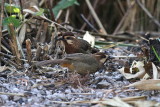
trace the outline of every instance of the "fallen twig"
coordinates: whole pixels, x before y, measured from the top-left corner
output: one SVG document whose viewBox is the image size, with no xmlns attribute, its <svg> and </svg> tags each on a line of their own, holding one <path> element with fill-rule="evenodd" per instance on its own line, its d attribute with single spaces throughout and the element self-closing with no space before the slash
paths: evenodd
<svg viewBox="0 0 160 107">
<path fill-rule="evenodd" d="M 2 52 L 0 52 L 0 56 L 2 56 L 13 59 L 14 57 L 15 59 L 15 56 L 6 54 Z"/>
<path fill-rule="evenodd" d="M 127 37 L 127 35 L 123 34 L 119 34 L 111 35 L 107 34 L 107 35 L 97 33 L 91 32 L 89 32 L 91 35 L 98 36 L 105 38 L 111 38 L 116 39 L 127 40 L 131 40 L 136 41 L 136 38 L 131 37 Z M 74 31 L 80 33 L 84 34 L 87 32 L 85 31 L 74 29 Z M 117 35 L 118 35 L 118 36 L 117 37 Z"/>
<path fill-rule="evenodd" d="M 108 56 L 111 58 L 138 58 L 138 56 Z"/>
<path fill-rule="evenodd" d="M 4 63 L 16 68 L 19 68 L 19 66 L 15 63 L 12 61 L 8 59 L 0 58 Z"/>
<path fill-rule="evenodd" d="M 120 98 L 116 97 L 112 99 L 100 100 L 91 100 L 77 101 L 66 102 L 60 101 L 51 101 L 55 103 L 68 104 L 76 104 L 80 103 L 85 104 L 89 103 L 90 104 L 94 104 L 99 103 L 104 104 L 108 105 L 106 104 L 110 105 L 109 101 L 110 103 L 113 99 L 117 99 L 117 98 L 122 100 L 123 101 L 127 101 L 125 102 L 132 101 L 145 100 L 146 98 L 146 96 L 132 96 L 134 97 Z M 125 106 L 128 107 L 130 106 Z"/>
<path fill-rule="evenodd" d="M 97 44 L 104 45 L 116 44 L 114 45 L 116 46 L 126 46 L 129 47 L 127 46 L 134 47 L 139 47 L 139 45 L 132 44 L 128 44 L 117 42 L 107 42 L 97 41 L 95 42 L 97 46 Z"/>
<path fill-rule="evenodd" d="M 5 95 L 16 96 L 20 96 L 24 97 L 26 95 L 23 93 L 10 93 L 0 92 L 0 95 Z"/>
<path fill-rule="evenodd" d="M 44 23 L 44 19 L 43 21 L 42 19 L 41 24 L 38 30 L 36 37 L 36 41 L 40 42 L 39 41 L 41 32 L 43 28 Z"/>
</svg>

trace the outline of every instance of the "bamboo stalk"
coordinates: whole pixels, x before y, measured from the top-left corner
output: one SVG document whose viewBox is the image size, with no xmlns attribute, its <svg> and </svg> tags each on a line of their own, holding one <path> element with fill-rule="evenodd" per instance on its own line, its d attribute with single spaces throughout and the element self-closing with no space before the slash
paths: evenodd
<svg viewBox="0 0 160 107">
<path fill-rule="evenodd" d="M 91 11 L 91 13 L 93 16 L 100 29 L 102 30 L 103 34 L 107 34 L 107 33 L 101 22 L 96 13 L 94 10 L 94 9 L 91 4 L 89 0 L 85 0 L 88 6 L 90 11 Z"/>
<path fill-rule="evenodd" d="M 95 10 L 97 6 L 99 0 L 94 0 L 93 7 Z M 83 30 L 86 26 L 88 24 L 84 23 L 80 29 Z M 91 13 L 89 13 L 87 17 L 87 20 L 90 20 L 91 18 Z"/>
<path fill-rule="evenodd" d="M 13 55 L 16 56 L 16 60 L 15 60 L 18 65 L 21 65 L 22 64 L 20 58 L 21 56 L 19 51 L 18 50 L 18 46 L 15 32 L 13 24 L 9 24 L 8 26 L 10 30 L 10 40 L 11 38 L 10 43 L 12 49 Z"/>
<path fill-rule="evenodd" d="M 131 19 L 133 8 L 134 10 L 135 4 L 134 2 L 133 4 L 130 5 L 132 6 L 130 6 L 125 14 L 119 23 L 115 30 L 113 34 L 115 34 L 119 31 L 124 31 L 125 29 L 130 23 L 129 23 Z"/>
<path fill-rule="evenodd" d="M 31 64 L 32 58 L 31 46 L 31 42 L 29 38 L 28 40 L 27 38 L 26 43 L 27 55 L 28 63 Z"/>
<path fill-rule="evenodd" d="M 3 53 L 4 52 L 0 52 L 0 56 L 2 56 L 13 59 L 14 57 L 15 59 L 15 56 Z"/>
<path fill-rule="evenodd" d="M 139 0 L 136 0 L 136 2 L 140 7 L 146 14 L 160 29 L 160 24 L 158 20 L 153 17 L 152 15 L 146 8 Z"/>
<path fill-rule="evenodd" d="M 135 4 L 131 5 L 132 6 L 128 8 L 127 12 L 126 12 L 121 20 L 115 30 L 113 34 L 115 34 L 119 31 L 120 31 L 121 28 L 122 30 L 122 26 L 123 24 L 130 15 L 131 12 L 134 6 L 134 5 Z"/>
<path fill-rule="evenodd" d="M 70 10 L 68 8 L 66 14 L 65 19 L 65 23 L 68 23 L 70 12 Z"/>
<path fill-rule="evenodd" d="M 35 59 L 38 61 L 40 60 L 41 52 L 42 52 L 42 48 L 38 45 L 37 47 Z"/>
<path fill-rule="evenodd" d="M 43 26 L 42 34 L 41 35 L 39 39 L 41 40 L 38 42 L 44 43 L 45 42 L 48 35 L 47 34 L 48 25 L 49 23 L 48 22 L 44 22 L 42 26 Z"/>
<path fill-rule="evenodd" d="M 40 42 L 39 41 L 41 32 L 43 28 L 44 20 L 41 21 L 41 26 L 40 26 L 38 31 L 36 35 L 36 41 Z"/>
</svg>

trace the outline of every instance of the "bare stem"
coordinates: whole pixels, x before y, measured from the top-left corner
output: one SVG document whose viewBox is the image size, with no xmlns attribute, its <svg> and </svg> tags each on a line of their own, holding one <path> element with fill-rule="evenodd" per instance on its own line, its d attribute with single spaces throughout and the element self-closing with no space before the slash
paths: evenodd
<svg viewBox="0 0 160 107">
<path fill-rule="evenodd" d="M 1 45 L 2 33 L 2 29 L 3 25 L 2 27 L 2 22 L 4 14 L 4 4 L 5 0 L 1 0 L 1 7 L 0 20 L 0 53 L 1 51 Z M 0 60 L 0 64 L 1 66 L 1 62 Z"/>
<path fill-rule="evenodd" d="M 91 4 L 89 0 L 85 0 L 91 12 L 91 13 L 93 16 L 95 20 L 99 27 L 106 36 L 107 33 L 101 22 L 96 13 L 94 10 L 94 9 Z"/>
</svg>

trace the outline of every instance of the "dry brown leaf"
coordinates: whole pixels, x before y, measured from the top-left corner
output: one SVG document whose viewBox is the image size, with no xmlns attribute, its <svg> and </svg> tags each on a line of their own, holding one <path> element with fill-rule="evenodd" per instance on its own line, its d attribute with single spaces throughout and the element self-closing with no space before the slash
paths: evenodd
<svg viewBox="0 0 160 107">
<path fill-rule="evenodd" d="M 160 107 L 160 103 L 153 101 L 130 101 L 132 102 L 127 102 L 129 103 L 133 105 L 135 106 L 133 107 Z"/>
<path fill-rule="evenodd" d="M 124 68 L 122 68 L 118 70 L 123 74 L 126 79 L 140 78 L 142 78 L 146 73 L 144 69 L 145 68 L 140 68 L 140 71 L 135 74 L 127 73 L 126 72 Z"/>
<path fill-rule="evenodd" d="M 123 100 L 117 97 L 115 97 L 115 98 L 107 100 L 102 102 L 102 104 L 105 104 L 106 106 L 106 104 L 111 106 L 118 107 L 134 107 L 130 105 L 123 101 L 121 101 Z"/>
<path fill-rule="evenodd" d="M 123 98 L 121 99 L 126 102 L 131 101 L 146 100 L 147 98 L 147 96 L 135 96 L 131 97 Z"/>
<path fill-rule="evenodd" d="M 146 72 L 145 73 L 144 63 L 141 61 L 133 61 L 132 65 L 131 65 L 130 69 L 126 68 L 122 67 L 124 68 L 119 69 L 119 71 L 123 74 L 126 79 L 130 79 L 137 78 L 141 79 L 145 76 Z"/>
<path fill-rule="evenodd" d="M 142 80 L 138 82 L 136 82 L 127 86 L 128 87 L 134 87 L 140 90 L 160 90 L 160 79 L 155 80 L 151 79 L 149 80 Z"/>
</svg>

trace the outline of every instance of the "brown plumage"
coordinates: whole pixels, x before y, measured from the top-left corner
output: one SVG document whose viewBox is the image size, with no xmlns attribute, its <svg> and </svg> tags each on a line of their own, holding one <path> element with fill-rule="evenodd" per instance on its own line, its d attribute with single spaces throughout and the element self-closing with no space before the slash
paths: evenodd
<svg viewBox="0 0 160 107">
<path fill-rule="evenodd" d="M 79 53 L 75 54 L 68 54 L 65 58 L 61 59 L 50 60 L 42 61 L 39 62 L 34 65 L 39 66 L 50 65 L 54 66 L 52 65 L 58 64 L 62 66 L 63 67 L 68 67 L 70 71 L 75 71 L 80 74 L 83 75 L 84 75 L 96 72 L 97 70 L 101 68 L 106 59 L 107 59 L 105 54 L 104 53 L 88 54 L 84 54 Z"/>
<path fill-rule="evenodd" d="M 63 41 L 63 43 L 65 46 L 65 51 L 67 54 L 80 53 L 95 53 L 99 51 L 97 50 L 92 48 L 90 44 L 86 41 L 85 40 L 76 38 L 72 32 L 67 32 L 63 34 L 62 34 L 61 38 L 57 39 Z"/>
</svg>

